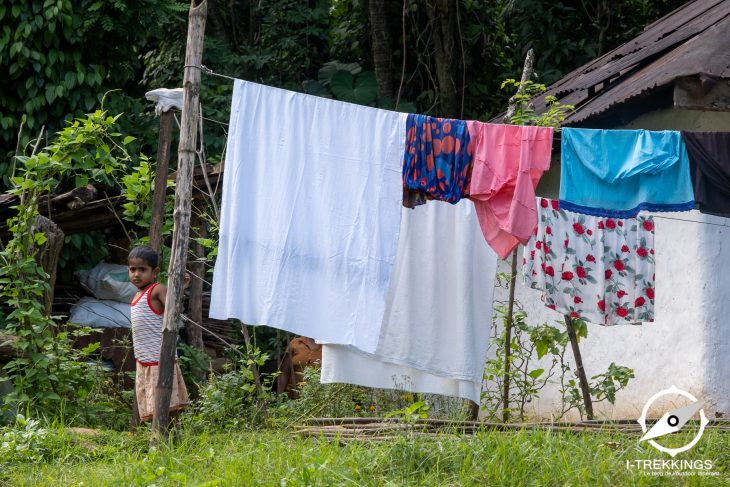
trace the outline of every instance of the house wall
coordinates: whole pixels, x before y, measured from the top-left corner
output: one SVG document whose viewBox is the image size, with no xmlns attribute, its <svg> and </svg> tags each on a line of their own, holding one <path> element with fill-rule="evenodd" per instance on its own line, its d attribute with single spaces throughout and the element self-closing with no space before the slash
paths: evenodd
<svg viewBox="0 0 730 487">
<path fill-rule="evenodd" d="M 708 417 L 730 417 L 730 289 L 730 220 L 694 212 L 662 213 L 655 216 L 656 281 L 655 322 L 641 326 L 605 327 L 589 324 L 588 338 L 580 341 L 583 361 L 588 377 L 604 372 L 611 362 L 633 368 L 636 376 L 625 390 L 618 393 L 615 405 L 601 403 L 594 405 L 597 418 L 638 419 L 645 403 L 653 394 L 674 385 L 693 394 L 705 403 L 704 410 Z M 621 128 L 659 130 L 730 131 L 730 113 L 669 108 L 645 114 Z M 526 309 L 529 324 L 550 323 L 563 329 L 562 315 L 545 307 L 540 300 L 540 292 L 529 289 L 518 280 L 515 297 Z M 556 385 L 549 385 L 531 405 L 531 411 L 536 417 L 549 418 L 560 409 L 560 395 Z M 541 196 L 555 197 L 558 193 L 560 168 L 556 162 L 537 189 Z M 506 289 L 496 289 L 495 300 L 507 300 Z M 499 271 L 509 272 L 509 262 L 501 262 Z"/>
</svg>

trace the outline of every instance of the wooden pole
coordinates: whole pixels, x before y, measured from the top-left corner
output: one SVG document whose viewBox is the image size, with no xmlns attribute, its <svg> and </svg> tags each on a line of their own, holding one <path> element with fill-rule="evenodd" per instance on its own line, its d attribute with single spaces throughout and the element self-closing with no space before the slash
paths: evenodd
<svg viewBox="0 0 730 487">
<path fill-rule="evenodd" d="M 172 138 L 173 122 L 173 111 L 169 110 L 162 113 L 160 120 L 160 125 L 157 156 L 157 160 L 155 172 L 155 180 L 152 199 L 152 212 L 149 231 L 150 245 L 160 256 L 160 262 L 162 262 L 162 257 L 161 253 L 162 245 L 162 232 L 164 221 L 165 206 L 169 168 L 170 150 Z"/>
<path fill-rule="evenodd" d="M 583 365 L 577 338 L 571 317 L 567 313 L 564 317 L 573 353 L 575 359 L 579 382 L 581 389 L 588 420 L 592 420 L 594 417 L 589 385 Z"/>
<path fill-rule="evenodd" d="M 470 421 L 477 421 L 479 416 L 480 405 L 476 402 L 469 399 L 468 404 L 467 415 Z"/>
<path fill-rule="evenodd" d="M 183 107 L 181 115 L 181 124 L 175 200 L 173 239 L 168 274 L 168 284 L 163 322 L 162 341 L 159 364 L 159 377 L 155 392 L 155 398 L 153 422 L 153 441 L 168 438 L 169 410 L 175 361 L 175 345 L 178 331 L 188 247 L 192 193 L 193 172 L 196 155 L 196 146 L 202 57 L 207 9 L 206 0 L 196 6 L 196 0 L 191 0 L 185 61 Z"/>
<path fill-rule="evenodd" d="M 167 183 L 174 116 L 170 109 L 161 113 L 156 165 L 155 170 L 155 180 L 152 198 L 152 211 L 149 232 L 149 245 L 157 252 L 160 264 L 162 263 L 162 231 L 164 223 L 165 206 L 167 189 Z M 131 428 L 134 432 L 141 423 L 137 401 L 135 393 L 133 397 L 133 415 Z"/>
<path fill-rule="evenodd" d="M 191 320 L 202 325 L 203 319 L 203 281 L 205 276 L 204 249 L 200 243 L 195 242 L 192 246 L 194 260 L 188 263 L 188 268 L 192 279 L 189 288 L 188 303 L 188 315 Z M 198 349 L 204 352 L 204 346 L 202 328 L 195 326 L 187 326 L 186 331 L 187 341 L 190 346 Z M 205 238 L 207 235 L 204 219 L 197 213 L 203 211 L 200 207 L 195 209 L 196 213 L 191 216 L 191 230 L 197 238 Z M 202 370 L 196 378 L 200 380 L 206 378 Z"/>
<path fill-rule="evenodd" d="M 515 300 L 515 290 L 517 267 L 517 249 L 515 249 L 512 254 L 509 296 L 507 318 L 505 326 L 504 358 L 505 356 L 503 383 L 503 421 L 507 422 L 510 416 L 509 403 L 510 375 L 511 340 L 511 336 L 513 325 L 514 304 Z"/>
<path fill-rule="evenodd" d="M 504 358 L 505 356 L 503 383 L 503 395 L 502 399 L 503 405 L 503 421 L 507 422 L 510 416 L 509 403 L 510 376 L 511 336 L 513 325 L 513 319 L 515 296 L 515 289 L 517 269 L 517 249 L 514 249 L 512 256 L 508 308 L 507 318 L 505 326 Z M 521 84 L 518 88 L 517 94 L 521 94 L 525 91 L 524 86 L 524 82 L 530 79 L 534 71 L 534 53 L 533 49 L 529 49 L 524 64 L 521 80 Z M 517 107 L 517 102 L 514 96 L 510 98 L 508 108 L 503 120 L 507 124 L 511 124 L 511 118 Z"/>
</svg>

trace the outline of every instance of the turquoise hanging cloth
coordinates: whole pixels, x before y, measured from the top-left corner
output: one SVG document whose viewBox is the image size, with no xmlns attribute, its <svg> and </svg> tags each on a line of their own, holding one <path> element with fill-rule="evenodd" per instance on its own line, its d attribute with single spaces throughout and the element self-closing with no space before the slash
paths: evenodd
<svg viewBox="0 0 730 487">
<path fill-rule="evenodd" d="M 694 208 L 694 199 L 689 167 L 689 157 L 683 140 L 679 131 L 615 130 L 563 128 L 562 133 L 562 151 L 560 195 L 560 208 L 590 215 L 623 218 L 635 217 L 640 210 L 655 211 L 686 211 Z"/>
</svg>

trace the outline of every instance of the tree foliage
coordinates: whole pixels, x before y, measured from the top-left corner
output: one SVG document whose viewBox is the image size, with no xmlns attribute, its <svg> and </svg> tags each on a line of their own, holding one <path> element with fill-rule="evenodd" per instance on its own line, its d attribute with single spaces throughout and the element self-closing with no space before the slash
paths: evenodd
<svg viewBox="0 0 730 487">
<path fill-rule="evenodd" d="M 52 133 L 63 127 L 63 121 L 92 110 L 108 89 L 121 88 L 131 93 L 140 94 L 138 83 L 142 73 L 142 54 L 153 48 L 165 33 L 165 27 L 176 21 L 183 25 L 188 3 L 172 0 L 13 0 L 0 3 L 0 77 L 4 80 L 0 95 L 0 175 L 4 176 L 6 186 L 11 164 L 8 156 L 14 152 L 22 126 L 20 149 L 45 126 Z"/>
<path fill-rule="evenodd" d="M 203 62 L 217 72 L 267 84 L 375 106 L 485 120 L 504 110 L 508 96 L 499 86 L 503 79 L 519 77 L 523 55 L 530 47 L 535 48 L 537 81 L 547 85 L 570 70 L 636 35 L 643 26 L 680 5 L 682 0 L 557 1 L 541 0 L 486 0 L 381 2 L 386 13 L 372 26 L 367 0 L 234 0 L 210 3 Z M 0 72 L 5 84 L 0 96 L 0 175 L 7 181 L 21 126 L 20 151 L 45 123 L 51 133 L 61 128 L 64 119 L 73 119 L 92 109 L 107 90 L 122 89 L 108 100 L 107 110 L 127 113 L 127 129 L 138 127 L 139 145 L 152 150 L 155 142 L 154 119 L 140 116 L 150 108 L 141 98 L 144 90 L 181 85 L 188 3 L 182 0 L 13 0 L 0 4 Z M 205 77 L 201 94 L 207 118 L 225 121 L 229 115 L 230 81 Z M 387 39 L 391 62 L 392 98 L 374 84 L 373 38 Z M 222 153 L 226 134 L 224 126 L 214 126 L 206 131 L 209 154 Z M 324 85 L 319 71 L 335 62 L 359 65 L 359 73 L 336 72 Z M 375 27 L 389 31 L 375 37 Z M 371 96 L 373 87 L 382 96 Z"/>
<path fill-rule="evenodd" d="M 97 111 L 84 118 L 69 124 L 55 136 L 53 143 L 31 156 L 20 156 L 17 174 L 11 180 L 13 186 L 10 192 L 19 197 L 16 214 L 6 222 L 12 237 L 0 248 L 0 297 L 11 310 L 4 320 L 4 328 L 19 339 L 12 343 L 20 355 L 2 367 L 14 384 L 15 391 L 4 397 L 4 404 L 0 404 L 0 412 L 7 407 L 32 410 L 35 414 L 54 415 L 63 407 L 72 415 L 88 413 L 84 399 L 93 386 L 98 369 L 85 361 L 99 346 L 94 344 L 80 351 L 72 349 L 71 344 L 79 334 L 60 326 L 57 320 L 45 306 L 44 295 L 49 286 L 49 275 L 38 262 L 47 238 L 44 232 L 36 231 L 40 197 L 68 185 L 81 187 L 91 181 L 107 184 L 115 183 L 118 173 L 133 161 L 125 147 L 134 140 L 115 131 L 117 118 Z"/>
<path fill-rule="evenodd" d="M 603 54 L 638 35 L 645 26 L 686 2 L 686 0 L 605 0 L 589 1 L 519 0 L 504 1 L 504 13 L 508 29 L 514 39 L 516 56 L 533 47 L 537 55 L 535 68 L 542 83 L 549 84 L 593 58 Z"/>
<path fill-rule="evenodd" d="M 20 337 L 23 355 L 6 366 L 17 391 L 6 400 L 10 404 L 52 414 L 60 405 L 84 405 L 96 373 L 79 360 L 93 351 L 71 352 L 71 338 L 42 307 L 39 300 L 48 287 L 47 276 L 34 260 L 45 235 L 33 231 L 40 195 L 93 181 L 125 190 L 124 219 L 142 230 L 147 229 L 154 162 L 143 154 L 156 148 L 155 120 L 142 96 L 149 89 L 182 85 L 188 2 L 181 0 L 5 0 L 0 7 L 0 172 L 5 187 L 23 197 L 17 216 L 7 222 L 13 237 L 0 248 L 0 296 L 11 311 L 6 318 L 8 331 Z M 488 120 L 505 109 L 509 95 L 499 83 L 519 77 L 523 56 L 529 48 L 535 48 L 537 81 L 528 80 L 526 95 L 516 100 L 525 108 L 530 95 L 586 61 L 628 40 L 647 24 L 681 4 L 681 0 L 556 1 L 552 0 L 408 0 L 368 4 L 368 0 L 230 0 L 210 1 L 203 63 L 217 73 L 364 105 L 442 116 Z M 205 131 L 205 152 L 217 160 L 224 152 L 231 93 L 230 80 L 205 75 L 201 89 Z M 626 385 L 630 372 L 613 366 L 597 377 L 592 394 L 613 401 L 615 391 Z M 27 147 L 43 126 L 59 135 L 41 151 L 27 158 Z M 549 99 L 550 110 L 540 123 L 557 125 L 569 108 Z M 520 109 L 511 122 L 539 123 L 530 109 Z M 529 387 L 549 376 L 539 369 L 531 371 Z M 77 249 L 96 245 L 98 236 L 79 240 Z M 415 405 L 402 414 L 421 414 Z M 271 343 L 281 340 L 279 333 L 267 339 Z M 83 116 L 102 102 L 102 109 Z M 124 117 L 108 117 L 108 113 L 125 113 Z M 377 75 L 374 52 L 379 51 Z"/>
</svg>

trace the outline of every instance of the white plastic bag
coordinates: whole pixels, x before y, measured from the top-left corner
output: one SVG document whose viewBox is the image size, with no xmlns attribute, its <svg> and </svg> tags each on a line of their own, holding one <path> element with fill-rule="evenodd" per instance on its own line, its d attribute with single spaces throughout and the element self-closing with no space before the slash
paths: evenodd
<svg viewBox="0 0 730 487">
<path fill-rule="evenodd" d="M 113 328 L 118 327 L 131 328 L 131 305 L 109 300 L 100 300 L 90 297 L 83 297 L 70 310 L 69 322 L 82 326 L 94 328 Z"/>
<path fill-rule="evenodd" d="M 129 305 L 137 292 L 137 288 L 129 281 L 127 266 L 107 263 L 102 262 L 98 264 L 91 270 L 81 270 L 76 272 L 76 275 L 84 289 L 85 289 L 98 299 L 105 300 L 112 300 L 128 304 Z"/>
</svg>

